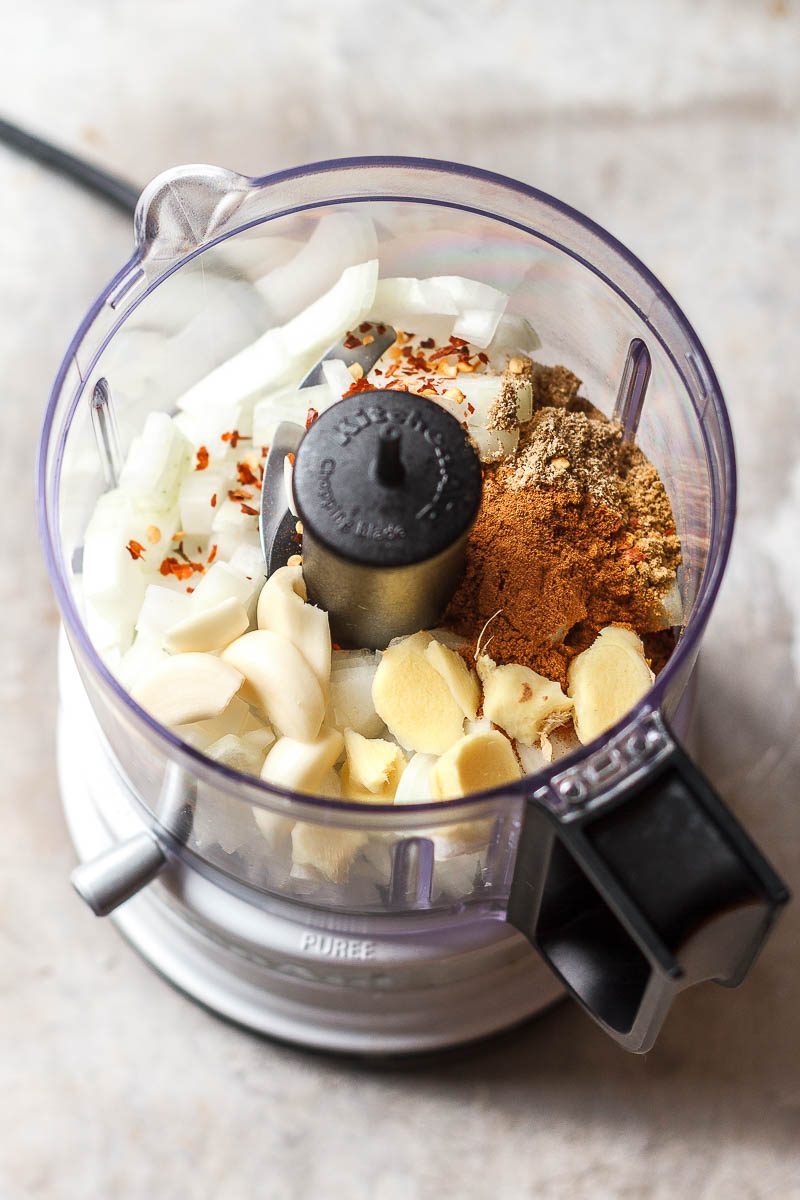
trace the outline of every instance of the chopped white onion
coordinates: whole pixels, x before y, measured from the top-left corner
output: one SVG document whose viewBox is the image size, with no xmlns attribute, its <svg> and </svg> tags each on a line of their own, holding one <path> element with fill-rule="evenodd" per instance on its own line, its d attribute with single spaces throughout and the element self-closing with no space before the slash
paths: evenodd
<svg viewBox="0 0 800 1200">
<path fill-rule="evenodd" d="M 437 760 L 435 755 L 415 753 L 410 759 L 399 781 L 394 800 L 395 805 L 423 803 L 434 799 L 431 788 L 430 777 L 431 770 Z"/>
<path fill-rule="evenodd" d="M 257 280 L 255 285 L 267 305 L 271 319 L 277 322 L 285 322 L 310 304 L 323 290 L 332 286 L 347 267 L 377 258 L 377 241 L 373 223 L 366 214 L 358 212 L 333 212 L 325 215 L 320 219 L 310 237 L 290 260 Z"/>
<path fill-rule="evenodd" d="M 341 399 L 352 386 L 354 379 L 343 360 L 339 359 L 325 359 L 322 364 L 322 371 L 326 384 L 330 391 L 337 399 Z"/>
<path fill-rule="evenodd" d="M 148 416 L 141 434 L 133 440 L 120 475 L 120 490 L 134 499 L 138 507 L 155 511 L 167 511 L 175 506 L 182 475 L 190 460 L 190 445 L 168 414 L 161 412 L 151 412 Z"/>
</svg>

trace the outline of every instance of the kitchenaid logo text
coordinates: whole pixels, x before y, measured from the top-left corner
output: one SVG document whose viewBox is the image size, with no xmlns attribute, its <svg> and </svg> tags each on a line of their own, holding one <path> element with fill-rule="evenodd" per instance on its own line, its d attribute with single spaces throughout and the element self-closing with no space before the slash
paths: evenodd
<svg viewBox="0 0 800 1200">
<path fill-rule="evenodd" d="M 451 456 L 445 448 L 445 437 L 441 431 L 432 430 L 424 419 L 412 410 L 399 408 L 390 410 L 381 405 L 364 406 L 341 419 L 334 428 L 341 446 L 347 446 L 357 435 L 370 426 L 383 424 L 388 421 L 404 427 L 425 440 L 434 453 L 438 475 L 433 496 L 417 513 L 417 519 L 435 520 L 442 508 L 448 511 L 453 508 L 453 499 L 445 499 L 446 488 L 452 493 L 458 491 L 458 481 L 451 473 Z M 362 536 L 374 536 L 388 537 L 386 533 L 362 533 Z M 394 536 L 406 536 L 404 529 Z M 325 460 L 333 468 L 332 460 Z M 333 518 L 338 520 L 338 514 Z"/>
<path fill-rule="evenodd" d="M 332 478 L 337 466 L 333 459 L 326 458 L 319 464 L 318 493 L 321 507 L 330 514 L 331 519 L 341 530 L 351 530 L 357 536 L 374 540 L 394 541 L 407 537 L 405 527 L 396 522 L 378 524 L 372 520 L 353 515 L 339 503 L 334 492 Z"/>
<path fill-rule="evenodd" d="M 334 959 L 366 961 L 375 958 L 376 944 L 372 942 L 337 937 L 321 933 L 306 932 L 301 936 L 300 949 L 304 952 Z"/>
</svg>

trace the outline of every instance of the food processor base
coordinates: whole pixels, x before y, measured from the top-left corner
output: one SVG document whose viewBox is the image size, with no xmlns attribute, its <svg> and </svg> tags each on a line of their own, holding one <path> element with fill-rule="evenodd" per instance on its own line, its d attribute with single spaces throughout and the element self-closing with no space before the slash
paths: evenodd
<svg viewBox="0 0 800 1200">
<path fill-rule="evenodd" d="M 115 911 L 112 920 L 131 945 L 168 981 L 210 1010 L 253 1031 L 313 1049 L 368 1056 L 390 1056 L 432 1052 L 477 1040 L 520 1023 L 552 1004 L 564 991 L 522 935 L 494 916 L 459 913 L 442 922 L 396 926 L 391 918 L 360 919 L 357 935 L 352 917 L 313 913 L 280 901 L 269 909 L 256 907 L 177 860 L 171 860 L 158 879 Z M 58 763 L 62 799 L 69 829 L 81 862 L 91 859 L 117 842 L 142 831 L 142 818 L 111 758 L 68 653 L 61 656 L 61 706 L 58 731 Z"/>
</svg>

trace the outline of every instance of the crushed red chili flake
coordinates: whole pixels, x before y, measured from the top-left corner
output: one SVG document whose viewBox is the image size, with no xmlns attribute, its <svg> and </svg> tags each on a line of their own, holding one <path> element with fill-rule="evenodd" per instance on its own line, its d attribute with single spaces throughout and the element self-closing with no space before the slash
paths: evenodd
<svg viewBox="0 0 800 1200">
<path fill-rule="evenodd" d="M 141 559 L 145 557 L 145 549 L 142 544 L 132 538 L 126 545 L 126 549 L 134 561 Z"/>
<path fill-rule="evenodd" d="M 186 594 L 192 594 L 195 590 L 195 588 L 191 586 L 187 586 L 185 590 Z"/>
<path fill-rule="evenodd" d="M 213 509 L 217 504 L 217 493 L 213 493 L 210 500 L 210 505 Z"/>
<path fill-rule="evenodd" d="M 182 562 L 176 557 L 167 557 L 161 563 L 159 569 L 161 575 L 166 577 L 171 575 L 182 581 L 189 579 L 195 573 L 203 573 L 205 568 L 202 563 L 188 561 Z"/>
<path fill-rule="evenodd" d="M 342 344 L 345 349 L 354 349 L 361 346 L 362 344 L 361 340 L 352 333 L 348 333 Z"/>
<path fill-rule="evenodd" d="M 230 444 L 233 449 L 237 448 L 239 441 L 246 440 L 250 440 L 248 435 L 241 435 L 238 430 L 235 429 L 231 431 L 225 432 L 220 436 L 222 441 Z"/>
<path fill-rule="evenodd" d="M 469 344 L 466 340 L 461 338 L 454 335 L 451 335 L 449 339 L 450 343 L 454 346 L 459 347 L 465 347 Z"/>
<path fill-rule="evenodd" d="M 261 450 L 261 454 L 262 458 L 266 458 L 268 454 L 270 448 L 266 446 L 262 446 Z"/>
<path fill-rule="evenodd" d="M 387 332 L 387 326 L 383 323 L 379 323 L 376 327 L 378 334 L 382 336 Z"/>
<path fill-rule="evenodd" d="M 249 492 L 243 489 L 233 489 L 228 491 L 228 498 L 233 501 L 246 501 L 252 499 L 252 493 Z"/>
<path fill-rule="evenodd" d="M 309 407 L 306 414 L 305 425 L 306 430 L 309 430 L 311 426 L 317 420 L 319 415 L 318 410 L 312 407 Z"/>
<path fill-rule="evenodd" d="M 209 566 L 215 559 L 217 554 L 218 546 L 216 543 L 212 544 L 207 560 Z"/>
<path fill-rule="evenodd" d="M 467 407 L 467 411 L 471 414 L 474 414 L 475 410 L 475 407 L 470 403 L 468 403 L 466 407 Z"/>
<path fill-rule="evenodd" d="M 239 506 L 243 514 L 254 516 L 258 516 L 258 510 L 247 504 L 243 503 Z"/>
<path fill-rule="evenodd" d="M 435 340 L 431 337 L 430 337 L 420 341 L 421 348 L 426 349 L 433 349 L 435 346 Z"/>
<path fill-rule="evenodd" d="M 250 467 L 248 463 L 244 462 L 237 462 L 237 473 L 239 481 L 242 485 L 248 486 L 258 486 L 260 482 L 258 478 Z"/>
<path fill-rule="evenodd" d="M 295 454 L 292 452 L 290 452 L 285 456 L 293 467 L 295 460 Z"/>
<path fill-rule="evenodd" d="M 371 328 L 371 323 L 367 321 L 363 321 L 359 326 L 359 332 L 363 333 L 367 333 Z"/>
<path fill-rule="evenodd" d="M 454 347 L 448 345 L 441 347 L 433 352 L 429 357 L 429 362 L 432 363 L 455 353 Z"/>
<path fill-rule="evenodd" d="M 488 355 L 484 352 L 479 352 L 477 356 L 480 362 L 484 364 L 488 364 L 489 360 Z"/>
<path fill-rule="evenodd" d="M 207 448 L 204 445 L 199 447 L 196 453 L 197 461 L 195 468 L 196 471 L 205 470 L 209 464 L 209 453 Z"/>
<path fill-rule="evenodd" d="M 371 390 L 375 390 L 375 386 L 366 379 L 366 376 L 353 383 L 349 389 L 344 393 L 342 398 L 346 398 L 359 393 Z"/>
<path fill-rule="evenodd" d="M 399 362 L 394 362 L 386 369 L 386 379 L 392 376 L 399 370 Z"/>
</svg>

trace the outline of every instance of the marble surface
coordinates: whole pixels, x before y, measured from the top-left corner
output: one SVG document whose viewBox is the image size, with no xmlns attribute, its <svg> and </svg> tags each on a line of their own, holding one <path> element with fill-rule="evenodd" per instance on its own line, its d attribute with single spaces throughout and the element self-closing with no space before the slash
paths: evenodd
<svg viewBox="0 0 800 1200">
<path fill-rule="evenodd" d="M 47 390 L 68 337 L 95 292 L 127 255 L 131 238 L 125 219 L 38 168 L 0 149 L 0 372 L 3 393 L 2 482 L 2 840 L 0 844 L 0 1199 L 116 1197 L 420 1200 L 442 1196 L 479 1197 L 784 1200 L 800 1197 L 800 921 L 792 907 L 745 987 L 728 994 L 708 984 L 679 999 L 657 1048 L 646 1058 L 626 1057 L 570 1005 L 563 1005 L 522 1032 L 436 1066 L 393 1072 L 366 1069 L 258 1041 L 224 1025 L 175 994 L 73 896 L 66 881 L 73 859 L 59 807 L 54 766 L 56 615 L 35 535 L 31 463 Z M 384 8 L 377 56 L 375 6 L 354 0 L 326 4 L 158 0 L 3 3 L 0 110 L 141 181 L 177 161 L 208 161 L 254 172 L 347 153 L 421 153 L 480 164 L 537 184 L 587 212 L 632 246 L 683 303 L 717 367 L 732 412 L 741 469 L 740 517 L 731 564 L 706 640 L 701 680 L 700 761 L 788 879 L 800 879 L 798 692 L 800 677 L 800 426 L 797 395 L 797 329 L 800 322 L 800 71 L 800 10 L 792 0 L 671 0 L 660 5 L 520 2 L 419 0 Z"/>
</svg>

